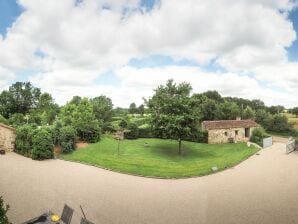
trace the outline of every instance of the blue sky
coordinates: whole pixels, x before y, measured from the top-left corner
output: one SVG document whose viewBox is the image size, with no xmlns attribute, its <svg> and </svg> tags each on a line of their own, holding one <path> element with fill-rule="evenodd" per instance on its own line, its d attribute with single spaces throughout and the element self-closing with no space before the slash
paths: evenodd
<svg viewBox="0 0 298 224">
<path fill-rule="evenodd" d="M 190 82 L 198 93 L 213 88 L 222 94 L 250 98 L 260 98 L 268 104 L 282 104 L 288 106 L 298 105 L 298 100 L 289 97 L 298 90 L 296 73 L 298 66 L 298 42 L 295 36 L 298 30 L 298 11 L 293 4 L 298 5 L 297 1 L 268 0 L 252 2 L 245 0 L 236 7 L 238 11 L 233 11 L 232 0 L 215 1 L 199 0 L 188 0 L 184 3 L 178 0 L 141 0 L 136 6 L 133 0 L 129 4 L 126 0 L 112 1 L 99 1 L 106 13 L 94 11 L 94 6 L 84 5 L 84 1 L 66 0 L 62 2 L 55 0 L 40 5 L 41 1 L 23 0 L 18 3 L 14 0 L 0 0 L 0 68 L 0 88 L 4 89 L 15 81 L 29 81 L 52 94 L 60 104 L 66 101 L 73 95 L 83 94 L 90 97 L 99 94 L 110 94 L 116 105 L 124 106 L 130 103 L 127 97 L 123 97 L 128 91 L 133 95 L 131 101 L 141 102 L 143 97 L 148 97 L 156 86 L 163 83 L 167 78 Z M 119 7 L 128 12 L 127 17 L 119 14 Z M 205 10 L 199 11 L 201 7 L 192 7 L 192 4 L 199 4 Z M 256 12 L 260 5 L 265 10 Z M 22 19 L 18 16 L 27 12 Z M 11 27 L 18 19 L 18 25 Z M 289 17 L 284 15 L 285 10 Z"/>
</svg>

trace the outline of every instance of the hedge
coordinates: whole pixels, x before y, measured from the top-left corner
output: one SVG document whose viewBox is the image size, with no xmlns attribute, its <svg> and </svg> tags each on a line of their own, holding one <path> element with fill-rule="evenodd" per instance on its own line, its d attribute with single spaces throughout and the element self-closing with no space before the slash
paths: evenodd
<svg viewBox="0 0 298 224">
<path fill-rule="evenodd" d="M 60 133 L 59 140 L 61 148 L 63 153 L 67 153 L 72 152 L 75 148 L 76 137 L 76 133 L 75 129 L 71 126 L 65 126 L 60 129 Z"/>
<path fill-rule="evenodd" d="M 18 127 L 16 131 L 16 151 L 21 154 L 27 156 L 31 156 L 32 150 L 32 142 L 35 130 L 35 128 L 29 125 L 25 125 Z"/>
<path fill-rule="evenodd" d="M 33 137 L 33 142 L 32 140 L 33 146 L 32 155 L 32 159 L 37 160 L 39 160 L 50 159 L 54 157 L 53 150 L 53 140 L 52 135 L 48 128 L 41 128 L 36 131 Z"/>
</svg>

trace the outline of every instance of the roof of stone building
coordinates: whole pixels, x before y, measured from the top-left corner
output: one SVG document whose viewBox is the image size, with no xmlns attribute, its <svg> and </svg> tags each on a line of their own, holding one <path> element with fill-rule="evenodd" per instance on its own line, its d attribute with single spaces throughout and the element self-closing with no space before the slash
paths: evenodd
<svg viewBox="0 0 298 224">
<path fill-rule="evenodd" d="M 216 121 L 203 121 L 202 123 L 205 129 L 208 130 L 220 129 L 239 128 L 247 128 L 260 126 L 254 121 L 252 120 L 218 120 Z"/>
<path fill-rule="evenodd" d="M 16 129 L 10 126 L 6 125 L 2 123 L 0 123 L 0 127 L 6 128 L 11 130 L 15 131 Z"/>
</svg>

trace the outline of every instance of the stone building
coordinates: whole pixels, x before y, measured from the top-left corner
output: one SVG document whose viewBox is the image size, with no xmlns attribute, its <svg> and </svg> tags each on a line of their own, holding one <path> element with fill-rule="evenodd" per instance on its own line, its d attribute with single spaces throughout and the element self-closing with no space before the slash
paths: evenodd
<svg viewBox="0 0 298 224">
<path fill-rule="evenodd" d="M 259 126 L 255 121 L 251 120 L 219 120 L 217 121 L 203 121 L 202 124 L 202 128 L 203 130 L 208 132 L 208 143 L 210 144 L 240 142 L 246 142 L 250 139 L 253 129 Z"/>
<path fill-rule="evenodd" d="M 5 125 L 1 123 L 0 124 L 0 149 L 7 151 L 5 152 L 10 152 L 14 150 L 15 146 L 16 130 L 13 128 L 9 126 Z"/>
</svg>

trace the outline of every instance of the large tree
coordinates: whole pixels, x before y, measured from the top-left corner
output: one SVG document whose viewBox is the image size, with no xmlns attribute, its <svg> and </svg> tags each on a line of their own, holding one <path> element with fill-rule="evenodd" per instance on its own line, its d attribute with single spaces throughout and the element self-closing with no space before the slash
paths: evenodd
<svg viewBox="0 0 298 224">
<path fill-rule="evenodd" d="M 93 104 L 93 109 L 96 119 L 101 120 L 103 120 L 103 122 L 106 122 L 110 120 L 112 116 L 112 111 L 113 107 L 112 100 L 109 98 L 103 95 L 91 99 L 92 106 Z"/>
<path fill-rule="evenodd" d="M 1 114 L 7 118 L 11 115 L 15 113 L 19 113 L 26 114 L 32 109 L 36 108 L 38 103 L 41 92 L 39 88 L 36 88 L 32 86 L 30 82 L 16 82 L 16 83 L 11 86 L 10 86 L 8 91 L 3 91 L 0 95 L 0 110 Z"/>
<path fill-rule="evenodd" d="M 173 80 L 168 80 L 167 85 L 160 85 L 155 91 L 155 93 L 151 99 L 149 99 L 147 103 L 151 113 L 152 113 L 152 124 L 153 130 L 158 136 L 166 138 L 174 139 L 178 141 L 179 148 L 179 154 L 183 153 L 182 152 L 182 140 L 186 138 L 191 135 L 193 128 L 197 126 L 198 124 L 199 117 L 194 114 L 196 110 L 195 107 L 196 105 L 190 97 L 190 93 L 192 89 L 189 83 L 174 84 Z"/>
</svg>

